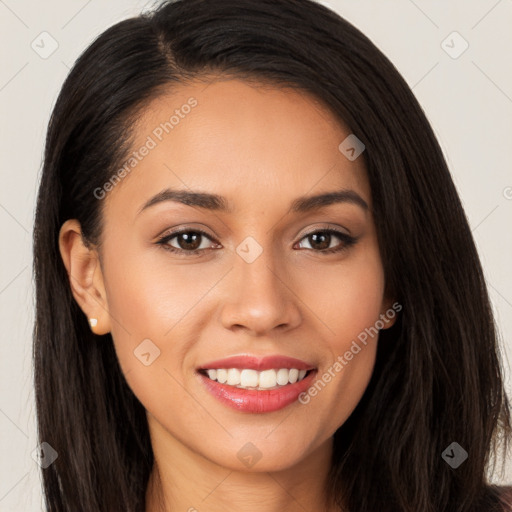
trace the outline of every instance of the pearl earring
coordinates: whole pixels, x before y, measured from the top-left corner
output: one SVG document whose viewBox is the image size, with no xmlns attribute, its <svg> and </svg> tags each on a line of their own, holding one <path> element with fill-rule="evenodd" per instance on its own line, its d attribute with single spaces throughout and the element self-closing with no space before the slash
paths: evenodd
<svg viewBox="0 0 512 512">
<path fill-rule="evenodd" d="M 92 328 L 96 327 L 97 323 L 98 322 L 96 318 L 90 318 L 89 321 L 91 328 Z"/>
</svg>

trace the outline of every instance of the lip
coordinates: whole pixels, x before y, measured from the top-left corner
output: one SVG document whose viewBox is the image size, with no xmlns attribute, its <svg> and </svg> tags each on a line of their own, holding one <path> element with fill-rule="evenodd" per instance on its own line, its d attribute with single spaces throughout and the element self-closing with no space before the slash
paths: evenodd
<svg viewBox="0 0 512 512">
<path fill-rule="evenodd" d="M 261 413 L 277 411 L 293 403 L 298 399 L 300 394 L 307 390 L 310 386 L 317 372 L 316 370 L 312 370 L 299 382 L 292 384 L 288 384 L 277 389 L 266 389 L 262 390 L 238 388 L 227 384 L 221 384 L 218 382 L 210 379 L 207 375 L 199 374 L 203 384 L 210 393 L 222 403 L 240 412 L 257 413 Z"/>
<path fill-rule="evenodd" d="M 299 395 L 310 387 L 317 372 L 315 366 L 302 360 L 282 355 L 277 355 L 261 357 L 250 355 L 239 355 L 208 362 L 197 369 L 198 376 L 206 390 L 223 404 L 240 412 L 253 413 L 264 413 L 276 411 L 284 408 L 297 401 Z M 301 381 L 270 390 L 250 390 L 224 384 L 212 380 L 205 374 L 204 370 L 211 369 L 231 369 L 229 368 L 246 369 L 251 369 L 259 371 L 284 368 L 310 371 Z"/>
<path fill-rule="evenodd" d="M 252 390 L 239 388 L 225 384 L 221 384 L 216 381 L 211 380 L 208 376 L 201 373 L 198 374 L 207 391 L 225 405 L 240 412 L 253 413 L 266 413 L 276 411 L 284 408 L 297 401 L 299 395 L 305 391 L 311 386 L 317 372 L 317 370 L 312 370 L 300 381 L 293 384 L 288 384 L 279 388 L 270 390 Z"/>
<path fill-rule="evenodd" d="M 261 357 L 245 355 L 238 355 L 219 360 L 209 362 L 198 368 L 198 370 L 217 369 L 228 369 L 232 368 L 243 369 L 252 369 L 258 371 L 285 368 L 290 369 L 295 368 L 301 370 L 311 370 L 316 369 L 314 365 L 298 359 L 282 355 L 277 355 Z"/>
</svg>

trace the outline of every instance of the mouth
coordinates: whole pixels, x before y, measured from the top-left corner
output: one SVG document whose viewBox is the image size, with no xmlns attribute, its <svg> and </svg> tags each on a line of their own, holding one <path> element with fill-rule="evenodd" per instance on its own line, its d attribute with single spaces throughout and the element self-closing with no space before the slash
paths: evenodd
<svg viewBox="0 0 512 512">
<path fill-rule="evenodd" d="M 310 386 L 317 372 L 315 367 L 303 361 L 283 356 L 272 356 L 261 359 L 251 356 L 237 356 L 227 359 L 210 362 L 197 369 L 198 374 L 204 387 L 211 394 L 223 404 L 240 412 L 257 413 L 263 413 L 277 411 L 296 402 L 300 394 Z"/>
<path fill-rule="evenodd" d="M 220 368 L 216 369 L 199 370 L 199 373 L 207 377 L 212 381 L 241 389 L 258 390 L 270 390 L 279 389 L 290 384 L 294 384 L 303 380 L 312 370 L 280 368 L 261 371 L 246 368 L 242 369 L 234 368 L 226 369 Z"/>
</svg>

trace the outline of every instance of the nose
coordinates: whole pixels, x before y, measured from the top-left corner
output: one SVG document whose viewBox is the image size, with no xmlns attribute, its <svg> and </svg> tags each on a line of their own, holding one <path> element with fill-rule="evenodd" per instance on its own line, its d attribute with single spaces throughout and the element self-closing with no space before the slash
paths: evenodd
<svg viewBox="0 0 512 512">
<path fill-rule="evenodd" d="M 234 268 L 230 273 L 227 294 L 229 298 L 222 303 L 221 320 L 224 327 L 230 330 L 245 330 L 248 335 L 257 336 L 265 335 L 276 329 L 283 331 L 295 328 L 301 323 L 300 301 L 293 291 L 292 284 L 288 278 L 283 262 L 279 262 L 269 249 L 265 249 L 256 260 L 249 263 L 237 254 L 234 255 Z"/>
</svg>

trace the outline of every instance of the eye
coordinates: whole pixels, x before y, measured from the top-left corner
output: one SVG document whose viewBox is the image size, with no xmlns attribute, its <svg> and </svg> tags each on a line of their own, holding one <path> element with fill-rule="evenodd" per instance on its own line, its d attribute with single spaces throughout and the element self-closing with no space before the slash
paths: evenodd
<svg viewBox="0 0 512 512">
<path fill-rule="evenodd" d="M 176 253 L 180 253 L 188 255 L 192 254 L 196 254 L 212 248 L 208 246 L 208 243 L 204 244 L 204 239 L 210 240 L 210 242 L 213 242 L 209 235 L 207 235 L 204 231 L 195 229 L 195 230 L 189 229 L 167 234 L 158 239 L 157 244 L 162 245 L 165 249 Z M 214 243 L 215 247 L 220 244 Z"/>
<path fill-rule="evenodd" d="M 331 253 L 340 252 L 347 249 L 357 242 L 357 238 L 340 231 L 332 229 L 318 229 L 310 233 L 301 239 L 306 240 L 310 245 L 309 249 L 322 253 Z M 333 247 L 332 247 L 331 242 L 336 238 L 342 241 Z"/>
<path fill-rule="evenodd" d="M 197 229 L 186 229 L 163 235 L 158 239 L 156 243 L 171 252 L 185 256 L 197 255 L 206 251 L 221 247 L 221 245 L 214 241 L 208 234 L 201 230 Z M 300 248 L 304 248 L 322 254 L 334 253 L 346 250 L 357 242 L 357 238 L 340 231 L 329 228 L 330 229 L 318 229 L 307 234 L 300 240 L 306 240 L 310 247 L 302 247 L 303 241 L 299 242 Z M 339 240 L 338 244 L 332 245 L 332 241 Z"/>
</svg>

